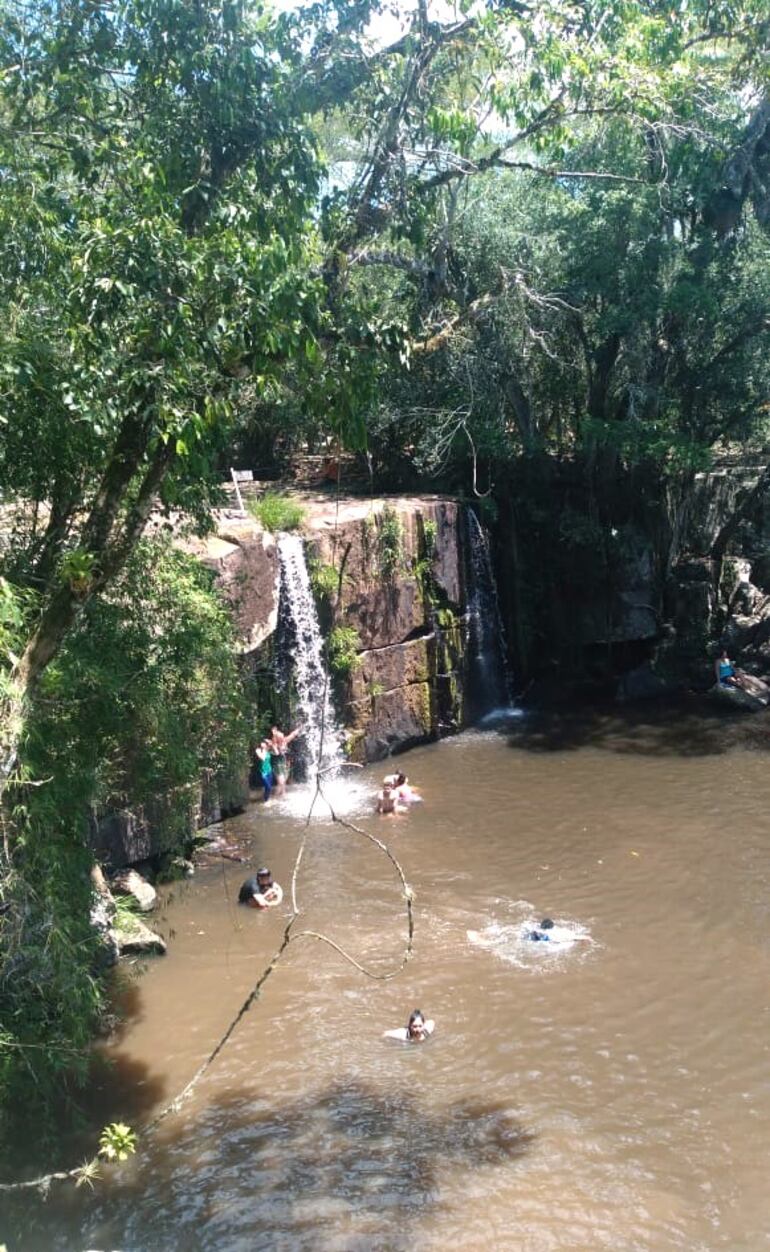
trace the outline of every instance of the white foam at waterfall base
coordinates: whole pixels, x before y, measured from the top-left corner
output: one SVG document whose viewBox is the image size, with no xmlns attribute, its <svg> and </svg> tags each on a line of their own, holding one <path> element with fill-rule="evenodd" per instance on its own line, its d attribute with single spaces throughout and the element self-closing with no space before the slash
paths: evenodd
<svg viewBox="0 0 770 1252">
<path fill-rule="evenodd" d="M 341 736 L 334 713 L 331 697 L 331 685 L 323 654 L 323 641 L 301 538 L 295 535 L 279 534 L 277 543 L 281 575 L 281 593 L 290 617 L 295 640 L 291 663 L 290 679 L 297 698 L 297 722 L 304 730 L 295 748 L 311 780 L 321 771 L 328 777 L 342 763 Z"/>
<path fill-rule="evenodd" d="M 323 780 L 319 790 L 313 782 L 289 784 L 285 795 L 272 799 L 268 809 L 299 820 L 332 820 L 332 813 L 349 818 L 371 815 L 376 807 L 376 793 L 370 781 L 365 781 L 357 776 L 357 771 L 342 767 L 334 776 Z"/>
</svg>

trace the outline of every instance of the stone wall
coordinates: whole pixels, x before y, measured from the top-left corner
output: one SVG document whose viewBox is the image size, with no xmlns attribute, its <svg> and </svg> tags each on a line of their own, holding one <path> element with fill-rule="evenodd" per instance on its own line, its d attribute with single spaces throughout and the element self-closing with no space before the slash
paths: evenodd
<svg viewBox="0 0 770 1252">
<path fill-rule="evenodd" d="M 465 663 L 465 587 L 460 506 L 454 501 L 433 497 L 402 497 L 386 499 L 347 500 L 337 509 L 312 508 L 308 523 L 308 550 L 317 567 L 335 567 L 340 573 L 337 592 L 328 598 L 329 627 L 355 631 L 359 660 L 348 676 L 336 685 L 351 756 L 359 761 L 372 760 L 460 728 L 464 717 Z"/>
</svg>

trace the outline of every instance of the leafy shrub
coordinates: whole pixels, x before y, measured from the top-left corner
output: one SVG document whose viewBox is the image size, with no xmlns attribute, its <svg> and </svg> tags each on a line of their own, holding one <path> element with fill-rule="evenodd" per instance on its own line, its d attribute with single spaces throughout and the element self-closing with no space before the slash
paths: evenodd
<svg viewBox="0 0 770 1252">
<path fill-rule="evenodd" d="M 380 514 L 378 532 L 378 552 L 380 569 L 384 577 L 388 579 L 393 578 L 402 563 L 403 553 L 403 527 L 399 516 L 390 506 L 386 506 Z"/>
<path fill-rule="evenodd" d="M 134 1131 L 127 1125 L 119 1121 L 105 1126 L 101 1134 L 99 1142 L 99 1154 L 107 1160 L 121 1162 L 127 1160 L 136 1150 L 137 1137 Z"/>
<path fill-rule="evenodd" d="M 432 560 L 435 555 L 437 546 L 437 524 L 435 520 L 431 519 L 426 519 L 423 523 L 423 532 L 425 555 L 428 560 Z"/>
<path fill-rule="evenodd" d="M 348 676 L 360 663 L 359 652 L 361 641 L 356 628 L 344 626 L 337 626 L 332 629 L 327 639 L 326 646 L 327 658 L 330 669 L 336 676 L 341 677 Z"/>
<path fill-rule="evenodd" d="M 259 521 L 263 528 L 273 533 L 281 531 L 292 531 L 301 527 L 305 517 L 305 510 L 299 502 L 285 495 L 274 492 L 266 492 L 259 500 L 249 502 L 248 508 L 252 515 Z"/>
<path fill-rule="evenodd" d="M 336 597 L 339 587 L 339 571 L 332 565 L 323 563 L 312 559 L 308 562 L 310 580 L 313 591 L 317 599 L 324 599 L 330 602 Z"/>
</svg>

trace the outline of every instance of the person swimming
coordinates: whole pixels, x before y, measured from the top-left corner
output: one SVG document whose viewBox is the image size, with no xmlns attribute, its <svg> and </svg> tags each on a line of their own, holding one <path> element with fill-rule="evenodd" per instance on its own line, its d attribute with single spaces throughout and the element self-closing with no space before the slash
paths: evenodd
<svg viewBox="0 0 770 1252">
<path fill-rule="evenodd" d="M 245 904 L 253 908 L 264 909 L 278 906 L 283 900 L 283 891 L 280 885 L 273 880 L 271 872 L 268 867 L 260 867 L 257 872 L 256 876 L 245 881 L 241 886 L 238 899 L 240 904 Z"/>
<path fill-rule="evenodd" d="M 431 1035 L 435 1028 L 435 1022 L 431 1019 L 425 1019 L 424 1015 L 421 1010 L 415 1009 L 410 1016 L 406 1027 L 398 1028 L 384 1032 L 384 1037 L 391 1038 L 404 1042 L 414 1043 L 423 1041 Z"/>
<path fill-rule="evenodd" d="M 404 804 L 417 803 L 422 801 L 422 797 L 417 790 L 410 785 L 407 776 L 402 772 L 386 775 L 383 781 L 383 787 L 388 786 L 395 792 L 398 799 Z"/>
<path fill-rule="evenodd" d="M 557 926 L 551 918 L 546 917 L 540 922 L 537 928 L 529 930 L 525 937 L 532 942 L 546 942 L 555 945 L 570 945 L 575 942 L 591 942 L 591 936 L 586 934 L 578 934 L 565 926 Z"/>
</svg>

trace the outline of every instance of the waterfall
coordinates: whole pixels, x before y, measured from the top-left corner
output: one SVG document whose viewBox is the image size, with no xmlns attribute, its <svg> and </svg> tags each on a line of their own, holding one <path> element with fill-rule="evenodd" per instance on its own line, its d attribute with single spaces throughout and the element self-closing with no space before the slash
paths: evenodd
<svg viewBox="0 0 770 1252">
<path fill-rule="evenodd" d="M 303 726 L 303 734 L 297 739 L 297 757 L 306 774 L 313 780 L 320 768 L 327 778 L 334 766 L 342 762 L 341 739 L 331 700 L 331 684 L 323 656 L 323 642 L 301 539 L 296 535 L 280 534 L 277 543 L 281 577 L 280 590 L 278 636 L 278 667 L 282 682 L 296 693 L 296 724 Z"/>
<path fill-rule="evenodd" d="M 506 645 L 487 537 L 474 511 L 468 507 L 466 511 L 468 543 L 468 644 L 470 663 L 469 701 L 474 715 L 480 718 L 498 710 L 509 708 L 512 703 L 510 679 L 506 661 Z"/>
</svg>

